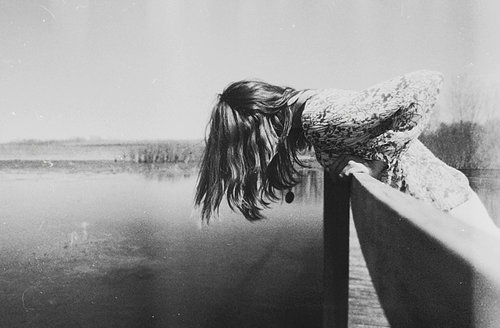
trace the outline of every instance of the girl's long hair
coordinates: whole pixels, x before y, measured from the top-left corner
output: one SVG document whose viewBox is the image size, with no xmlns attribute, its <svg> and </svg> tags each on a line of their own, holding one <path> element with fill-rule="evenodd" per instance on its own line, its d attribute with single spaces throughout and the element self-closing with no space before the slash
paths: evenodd
<svg viewBox="0 0 500 328">
<path fill-rule="evenodd" d="M 250 221 L 262 219 L 261 209 L 269 206 L 270 202 L 278 200 L 282 190 L 288 189 L 297 184 L 299 174 L 293 163 L 304 166 L 297 156 L 298 151 L 304 149 L 309 145 L 304 137 L 301 129 L 292 129 L 293 112 L 288 102 L 298 92 L 291 88 L 272 85 L 261 81 L 240 81 L 229 85 L 219 97 L 214 107 L 209 123 L 209 133 L 205 140 L 206 144 L 199 173 L 194 204 L 202 206 L 202 219 L 208 222 L 213 214 L 218 211 L 221 202 L 225 194 L 231 210 L 237 209 Z"/>
</svg>

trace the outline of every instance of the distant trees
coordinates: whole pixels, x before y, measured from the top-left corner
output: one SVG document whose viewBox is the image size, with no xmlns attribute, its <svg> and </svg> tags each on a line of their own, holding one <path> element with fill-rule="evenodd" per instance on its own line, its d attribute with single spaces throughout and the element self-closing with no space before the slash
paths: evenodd
<svg viewBox="0 0 500 328">
<path fill-rule="evenodd" d="M 500 168 L 500 128 L 500 119 L 495 119 L 483 124 L 466 121 L 455 122 L 446 124 L 442 123 L 436 130 L 424 133 L 420 139 L 435 155 L 451 166 L 461 169 L 481 169 Z"/>
<path fill-rule="evenodd" d="M 423 134 L 420 138 L 423 143 L 440 158 L 451 166 L 462 169 L 473 169 L 500 168 L 500 118 L 492 118 L 495 110 L 497 110 L 499 97 L 493 86 L 487 86 L 477 78 L 469 74 L 462 74 L 457 76 L 452 87 L 449 104 L 454 114 L 452 122 L 448 123 L 441 123 L 438 128 Z"/>
</svg>

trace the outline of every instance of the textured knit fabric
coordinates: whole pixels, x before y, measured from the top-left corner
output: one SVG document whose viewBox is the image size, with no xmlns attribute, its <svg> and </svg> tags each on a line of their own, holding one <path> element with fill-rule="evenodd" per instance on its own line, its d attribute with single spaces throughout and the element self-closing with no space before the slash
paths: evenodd
<svg viewBox="0 0 500 328">
<path fill-rule="evenodd" d="M 429 71 L 417 71 L 378 84 L 360 92 L 336 89 L 319 90 L 307 100 L 302 116 L 302 123 L 305 135 L 315 148 L 317 158 L 321 165 L 327 167 L 334 163 L 339 156 L 346 154 L 353 155 L 369 160 L 382 160 L 389 166 L 382 173 L 380 180 L 419 199 L 432 203 L 438 208 L 447 211 L 467 201 L 472 193 L 467 179 L 460 171 L 450 167 L 433 155 L 417 138 L 429 122 L 432 110 L 436 102 L 443 79 L 440 73 Z"/>
</svg>

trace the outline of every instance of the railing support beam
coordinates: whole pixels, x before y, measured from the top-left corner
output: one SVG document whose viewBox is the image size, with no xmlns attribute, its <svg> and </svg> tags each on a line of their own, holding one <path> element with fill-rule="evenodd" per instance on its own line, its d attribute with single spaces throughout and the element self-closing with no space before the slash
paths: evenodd
<svg viewBox="0 0 500 328">
<path fill-rule="evenodd" d="M 348 304 L 349 270 L 349 203 L 351 179 L 345 179 L 339 180 L 333 183 L 326 171 L 324 177 L 324 252 L 323 325 L 324 328 L 346 328 L 348 325 Z"/>
</svg>

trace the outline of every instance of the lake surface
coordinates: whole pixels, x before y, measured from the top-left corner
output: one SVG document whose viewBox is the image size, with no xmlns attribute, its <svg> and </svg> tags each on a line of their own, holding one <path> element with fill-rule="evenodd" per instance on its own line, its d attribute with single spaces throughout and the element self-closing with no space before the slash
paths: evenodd
<svg viewBox="0 0 500 328">
<path fill-rule="evenodd" d="M 196 174 L 180 166 L 156 167 L 124 164 L 111 161 L 90 162 L 2 161 L 0 167 L 1 198 L 0 220 L 0 327 L 11 327 L 317 327 L 321 326 L 322 259 L 322 172 L 308 171 L 302 183 L 295 190 L 296 198 L 292 204 L 277 204 L 266 212 L 268 220 L 252 224 L 223 207 L 219 218 L 207 226 L 201 224 L 192 204 Z M 471 181 L 493 216 L 499 218 L 500 175 L 498 171 L 478 172 L 469 172 Z"/>
<path fill-rule="evenodd" d="M 73 161 L 72 170 L 64 169 L 57 163 L 51 167 L 38 168 L 9 165 L 1 170 L 0 247 L 0 327 L 189 327 L 243 327 L 247 326 L 292 327 L 319 326 L 322 274 L 321 185 L 313 185 L 314 172 L 297 193 L 293 204 L 279 205 L 267 212 L 269 220 L 252 224 L 223 208 L 219 219 L 206 226 L 201 226 L 197 215 L 191 210 L 195 175 L 171 177 L 153 171 L 132 173 L 115 170 L 93 172 L 86 164 L 76 171 Z M 300 192 L 307 189 L 309 193 L 307 200 Z"/>
</svg>

